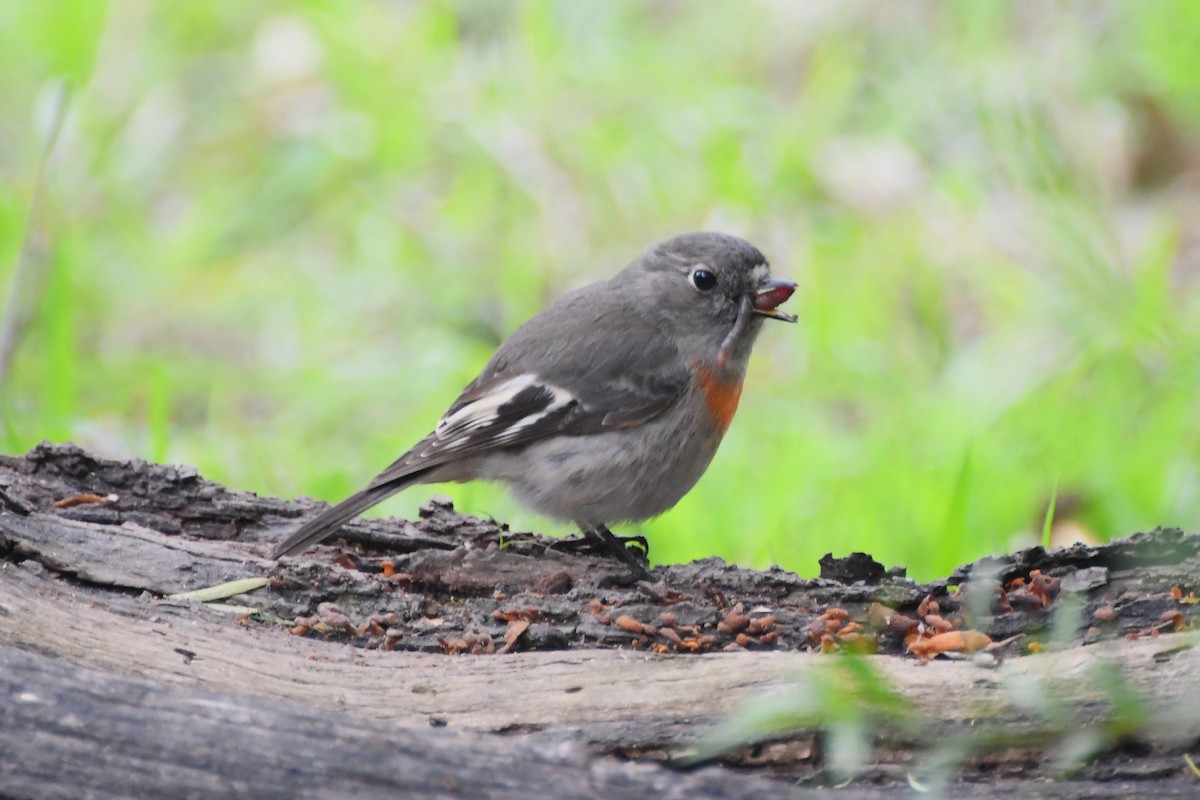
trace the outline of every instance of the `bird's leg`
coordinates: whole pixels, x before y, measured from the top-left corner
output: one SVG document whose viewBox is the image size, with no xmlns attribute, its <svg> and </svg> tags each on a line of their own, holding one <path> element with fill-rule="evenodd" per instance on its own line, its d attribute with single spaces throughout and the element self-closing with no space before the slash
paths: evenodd
<svg viewBox="0 0 1200 800">
<path fill-rule="evenodd" d="M 624 539 L 613 534 L 606 526 L 601 525 L 593 528 L 583 528 L 585 538 L 593 538 L 602 552 L 606 552 L 625 564 L 637 579 L 644 580 L 653 578 L 648 569 L 648 545 L 642 537 L 628 537 L 633 540 L 640 538 L 645 549 L 630 548 Z"/>
<path fill-rule="evenodd" d="M 605 543 L 601 548 L 603 552 L 608 552 L 609 543 L 614 542 L 624 549 L 633 551 L 636 556 L 643 562 L 648 563 L 649 547 L 648 541 L 645 536 L 638 534 L 627 536 L 614 534 L 605 526 L 599 526 L 597 530 L 599 535 Z M 584 542 L 589 541 L 586 529 Z"/>
<path fill-rule="evenodd" d="M 622 536 L 612 533 L 606 526 L 600 525 L 594 529 L 595 534 L 604 542 L 603 548 L 607 550 L 613 547 L 619 548 L 622 552 L 632 555 L 642 563 L 648 563 L 649 547 L 648 541 L 643 535 L 637 534 L 629 536 Z"/>
<path fill-rule="evenodd" d="M 648 560 L 648 544 L 643 536 L 620 537 L 613 534 L 606 526 L 600 525 L 595 526 L 581 523 L 579 526 L 583 535 L 580 539 L 563 541 L 556 544 L 556 549 L 579 551 L 586 550 L 615 558 L 627 566 L 638 579 L 652 579 L 651 575 L 647 568 Z M 635 544 L 631 548 L 628 543 Z"/>
<path fill-rule="evenodd" d="M 553 549 L 568 552 L 590 552 L 604 554 L 610 554 L 608 542 L 602 534 L 592 535 L 588 526 L 580 525 L 583 536 L 579 538 L 565 539 L 558 540 L 549 546 Z M 599 530 L 607 534 L 627 548 L 632 548 L 642 561 L 648 562 L 649 545 L 645 536 L 641 535 L 624 536 L 611 533 L 606 527 L 601 526 Z"/>
</svg>

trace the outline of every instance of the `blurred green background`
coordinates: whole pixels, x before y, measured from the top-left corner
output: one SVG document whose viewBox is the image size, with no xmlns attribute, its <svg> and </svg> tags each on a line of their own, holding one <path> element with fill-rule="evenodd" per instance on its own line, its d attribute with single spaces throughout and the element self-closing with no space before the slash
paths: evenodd
<svg viewBox="0 0 1200 800">
<path fill-rule="evenodd" d="M 749 238 L 802 287 L 789 306 L 801 324 L 768 326 L 756 353 L 739 417 L 703 482 L 674 510 L 645 526 L 657 561 L 713 556 L 813 574 L 820 554 L 860 549 L 929 578 L 962 561 L 1038 539 L 1049 498 L 1057 497 L 1057 517 L 1101 539 L 1163 524 L 1200 528 L 1200 6 L 1188 0 L 1085 2 L 782 2 L 197 2 L 5 0 L 0 9 L 0 275 L 8 289 L 1 380 L 4 450 L 20 453 L 43 439 L 72 440 L 103 454 L 187 463 L 234 488 L 335 500 L 359 486 L 425 433 L 507 333 L 555 295 L 618 270 L 650 242 L 690 229 L 720 229 Z M 554 533 L 569 529 L 523 513 L 497 486 L 411 488 L 381 510 L 409 516 L 426 497 L 447 492 L 463 510 Z"/>
</svg>

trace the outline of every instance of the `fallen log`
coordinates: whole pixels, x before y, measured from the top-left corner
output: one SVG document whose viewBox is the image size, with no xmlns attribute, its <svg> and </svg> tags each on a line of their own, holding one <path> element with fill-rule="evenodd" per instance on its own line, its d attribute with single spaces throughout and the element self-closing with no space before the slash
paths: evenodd
<svg viewBox="0 0 1200 800">
<path fill-rule="evenodd" d="M 908 615 L 932 597 L 968 615 L 949 587 L 977 578 L 1010 587 L 1035 571 L 1061 582 L 1078 601 L 1082 622 L 1037 655 L 1023 655 L 1052 622 L 1054 605 L 992 614 L 979 627 L 1014 642 L 973 659 L 921 661 L 905 654 L 903 642 L 880 632 L 871 668 L 925 728 L 879 726 L 872 761 L 858 770 L 854 796 L 868 797 L 906 780 L 927 748 L 984 727 L 1013 745 L 965 757 L 953 796 L 969 797 L 996 779 L 1029 796 L 1042 796 L 1049 775 L 1054 797 L 1120 797 L 1123 791 L 1192 798 L 1199 784 L 1182 758 L 1200 742 L 1200 657 L 1194 644 L 1195 606 L 1186 602 L 1200 575 L 1200 537 L 1164 530 L 1100 548 L 1030 551 L 972 566 L 925 586 L 866 562 L 837 564 L 838 580 L 738 569 L 713 560 L 666 568 L 657 584 L 629 584 L 617 565 L 432 503 L 417 523 L 369 520 L 351 523 L 341 544 L 278 563 L 263 558 L 271 543 L 313 506 L 229 491 L 183 468 L 97 459 L 71 446 L 41 446 L 25 456 L 0 458 L 0 690 L 10 699 L 0 720 L 0 795 L 67 797 L 66 782 L 118 788 L 120 775 L 138 774 L 149 797 L 249 787 L 264 796 L 335 793 L 372 786 L 412 790 L 422 774 L 467 796 L 497 797 L 553 779 L 564 795 L 767 795 L 790 787 L 745 774 L 830 783 L 821 721 L 733 750 L 716 766 L 694 773 L 614 759 L 612 755 L 665 762 L 704 741 L 729 714 L 801 687 L 839 661 L 820 652 L 832 608 L 866 621 L 874 602 Z M 1072 727 L 1110 731 L 1112 739 L 1068 780 L 1052 770 L 1055 748 L 1045 735 L 1048 713 L 1012 687 L 1069 694 Z M 267 586 L 213 606 L 169 596 L 243 578 L 267 578 Z M 1118 690 L 1136 698 L 1144 719 L 1135 729 L 1120 731 Z M 200 747 L 222 783 L 193 769 L 169 770 Z M 113 730 L 127 731 L 125 762 L 112 756 Z M 1095 678 L 1097 665 L 1120 677 L 1116 684 Z M 511 766 L 499 785 L 494 770 L 505 758 Z M 201 708 L 205 738 L 190 730 Z M 75 721 L 42 736 L 56 718 Z M 690 636 L 705 646 L 680 647 Z"/>
</svg>

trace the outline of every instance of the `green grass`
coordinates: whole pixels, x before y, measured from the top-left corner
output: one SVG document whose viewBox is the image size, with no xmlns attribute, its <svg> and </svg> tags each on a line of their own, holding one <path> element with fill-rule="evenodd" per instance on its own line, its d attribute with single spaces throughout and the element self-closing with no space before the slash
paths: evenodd
<svg viewBox="0 0 1200 800">
<path fill-rule="evenodd" d="M 982 692 L 955 697 L 959 707 L 978 709 L 978 717 L 958 726 L 915 706 L 899 687 L 892 686 L 873 660 L 857 656 L 838 656 L 794 676 L 791 684 L 748 702 L 722 722 L 689 755 L 693 761 L 707 760 L 735 747 L 820 729 L 827 743 L 826 763 L 830 779 L 849 782 L 873 765 L 875 747 L 890 740 L 903 742 L 914 751 L 908 781 L 932 797 L 944 797 L 965 762 L 984 759 L 990 754 L 1023 749 L 1045 754 L 1042 774 L 1067 778 L 1122 742 L 1145 732 L 1151 725 L 1148 699 L 1129 681 L 1125 667 L 1118 660 L 1100 660 L 1069 678 L 1043 671 L 1001 681 L 1006 691 L 984 699 Z M 1026 715 L 1035 717 L 1025 725 L 1012 726 L 1013 719 Z M 1178 726 L 1173 720 L 1162 724 L 1170 731 Z"/>
<path fill-rule="evenodd" d="M 1073 496 L 1076 518 L 1103 539 L 1166 523 L 1196 529 L 1200 512 L 1200 284 L 1195 253 L 1200 162 L 1200 12 L 1187 0 L 1153 2 L 818 4 L 571 2 L 152 4 L 11 0 L 0 7 L 0 138 L 0 277 L 10 277 L 30 212 L 54 87 L 71 86 L 67 119 L 47 176 L 43 227 L 54 243 L 45 289 L 25 299 L 35 314 L 2 388 L 3 448 L 16 453 L 43 439 L 72 439 L 103 453 L 193 463 L 209 477 L 256 492 L 335 498 L 357 487 L 424 433 L 505 335 L 553 296 L 619 269 L 645 244 L 685 229 L 721 228 L 754 240 L 801 289 L 789 306 L 802 321 L 765 332 L 734 427 L 701 485 L 673 511 L 646 526 L 656 558 L 673 561 L 716 554 L 750 565 L 777 563 L 810 575 L 820 554 L 861 549 L 929 578 L 966 559 L 1039 539 L 1048 498 Z M 523 513 L 495 486 L 413 488 L 382 509 L 407 516 L 431 493 L 451 493 L 461 508 L 537 529 L 566 530 Z"/>
</svg>

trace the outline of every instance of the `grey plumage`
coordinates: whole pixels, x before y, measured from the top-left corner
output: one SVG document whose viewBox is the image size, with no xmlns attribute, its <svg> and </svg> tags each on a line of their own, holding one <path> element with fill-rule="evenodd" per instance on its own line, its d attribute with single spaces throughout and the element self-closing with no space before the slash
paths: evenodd
<svg viewBox="0 0 1200 800">
<path fill-rule="evenodd" d="M 766 287 L 795 286 L 769 279 L 769 268 L 761 252 L 737 237 L 711 233 L 684 234 L 650 248 L 614 278 L 566 294 L 516 330 L 450 407 L 436 428 L 357 493 L 314 517 L 273 549 L 273 558 L 295 553 L 329 536 L 348 520 L 413 483 L 484 479 L 504 482 L 522 502 L 545 515 L 577 522 L 585 532 L 607 531 L 609 522 L 645 520 L 670 508 L 696 483 L 715 453 L 729 419 L 713 419 L 712 386 L 741 387 L 751 347 L 765 317 L 794 320 L 774 309 L 792 290 L 762 303 Z"/>
</svg>

